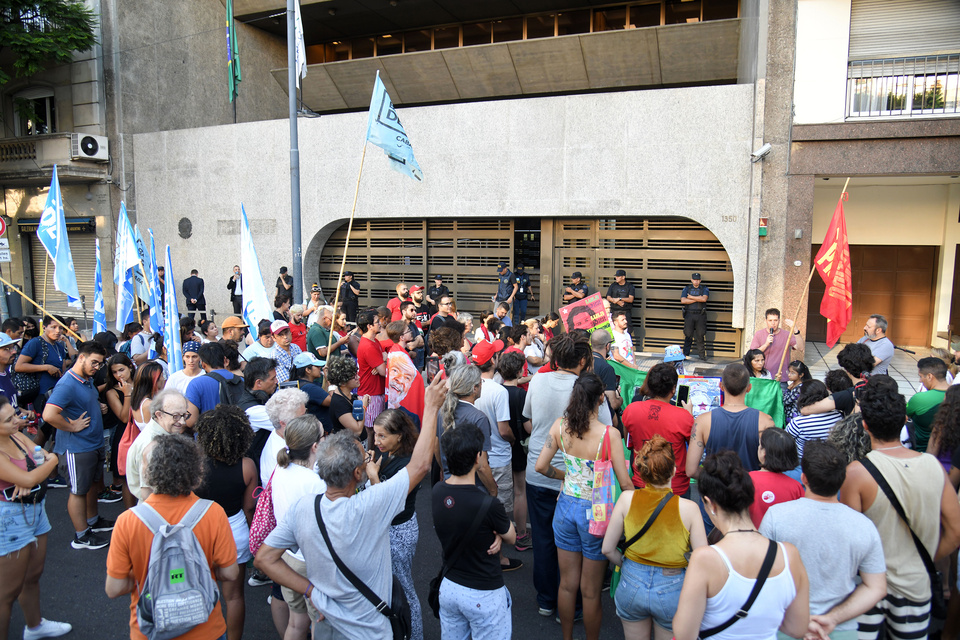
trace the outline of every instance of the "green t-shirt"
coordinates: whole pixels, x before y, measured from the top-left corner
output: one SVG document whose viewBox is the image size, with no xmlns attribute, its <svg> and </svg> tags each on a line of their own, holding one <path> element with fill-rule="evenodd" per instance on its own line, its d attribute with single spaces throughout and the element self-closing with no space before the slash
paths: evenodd
<svg viewBox="0 0 960 640">
<path fill-rule="evenodd" d="M 914 395 L 908 402 L 906 406 L 906 413 L 913 421 L 914 427 L 915 451 L 925 452 L 928 444 L 932 423 L 945 396 L 945 391 L 937 390 L 927 390 Z"/>
<path fill-rule="evenodd" d="M 307 335 L 307 350 L 315 356 L 320 357 L 317 348 L 326 348 L 330 337 L 330 331 L 324 328 L 318 323 L 314 323 L 310 328 Z"/>
</svg>

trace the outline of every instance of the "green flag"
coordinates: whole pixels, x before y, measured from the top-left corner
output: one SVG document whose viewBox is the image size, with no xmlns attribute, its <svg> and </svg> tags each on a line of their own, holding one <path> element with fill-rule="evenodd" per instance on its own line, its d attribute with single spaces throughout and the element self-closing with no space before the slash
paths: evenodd
<svg viewBox="0 0 960 640">
<path fill-rule="evenodd" d="M 635 389 L 641 387 L 646 377 L 647 372 L 638 370 L 624 365 L 612 360 L 606 361 L 613 367 L 620 380 L 620 392 L 624 402 L 624 407 L 632 402 Z"/>
<path fill-rule="evenodd" d="M 746 394 L 745 404 L 771 416 L 778 428 L 784 428 L 784 409 L 782 392 L 780 382 L 775 380 L 755 378 L 750 378 L 751 390 Z"/>
<path fill-rule="evenodd" d="M 234 21 L 233 0 L 226 0 L 226 34 L 228 55 L 227 56 L 227 62 L 229 98 L 232 103 L 238 95 L 238 86 L 241 81 L 241 74 L 236 36 L 236 31 Z"/>
</svg>

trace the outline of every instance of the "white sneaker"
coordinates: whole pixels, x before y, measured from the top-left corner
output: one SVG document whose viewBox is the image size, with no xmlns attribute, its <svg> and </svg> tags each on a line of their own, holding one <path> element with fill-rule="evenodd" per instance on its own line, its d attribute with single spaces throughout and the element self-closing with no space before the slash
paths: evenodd
<svg viewBox="0 0 960 640">
<path fill-rule="evenodd" d="M 72 626 L 68 623 L 52 621 L 42 618 L 39 626 L 34 629 L 30 629 L 25 626 L 23 636 L 24 640 L 33 640 L 43 638 L 50 638 L 62 636 L 72 631 Z"/>
</svg>

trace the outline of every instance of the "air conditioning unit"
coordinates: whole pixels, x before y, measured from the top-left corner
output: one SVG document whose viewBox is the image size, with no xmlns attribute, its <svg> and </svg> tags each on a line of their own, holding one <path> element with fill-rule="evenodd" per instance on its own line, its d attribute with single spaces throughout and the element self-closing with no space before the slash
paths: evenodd
<svg viewBox="0 0 960 640">
<path fill-rule="evenodd" d="M 71 158 L 74 160 L 84 160 L 100 162 L 105 162 L 109 160 L 108 141 L 108 137 L 95 135 L 74 133 L 71 140 Z"/>
</svg>

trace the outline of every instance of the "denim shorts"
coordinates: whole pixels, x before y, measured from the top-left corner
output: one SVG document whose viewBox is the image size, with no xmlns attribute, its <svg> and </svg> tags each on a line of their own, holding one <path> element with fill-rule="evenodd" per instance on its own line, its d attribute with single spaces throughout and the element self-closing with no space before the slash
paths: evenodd
<svg viewBox="0 0 960 640">
<path fill-rule="evenodd" d="M 22 549 L 35 542 L 38 536 L 46 534 L 52 529 L 45 511 L 45 500 L 37 504 L 26 504 L 7 502 L 0 502 L 0 556 L 4 556 Z"/>
<path fill-rule="evenodd" d="M 652 616 L 657 625 L 668 630 L 672 630 L 672 621 L 677 609 L 686 569 L 665 569 L 634 562 L 625 558 L 621 570 L 621 578 L 614 597 L 618 617 L 627 621 L 642 621 Z"/>
<path fill-rule="evenodd" d="M 558 501 L 554 515 L 553 526 L 556 547 L 567 551 L 581 553 L 584 558 L 603 562 L 606 558 L 601 551 L 602 539 L 589 533 L 589 522 L 587 518 L 587 512 L 592 510 L 592 504 L 590 500 L 575 498 L 561 492 Z"/>
</svg>

